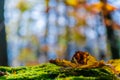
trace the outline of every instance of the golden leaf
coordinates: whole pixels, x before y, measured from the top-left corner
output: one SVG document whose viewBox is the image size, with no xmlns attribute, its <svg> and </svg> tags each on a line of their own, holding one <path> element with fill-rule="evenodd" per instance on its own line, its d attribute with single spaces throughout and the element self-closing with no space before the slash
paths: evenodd
<svg viewBox="0 0 120 80">
<path fill-rule="evenodd" d="M 107 63 L 112 65 L 114 67 L 118 74 L 120 74 L 120 59 L 116 59 L 112 60 L 109 60 Z"/>
<path fill-rule="evenodd" d="M 21 12 L 23 12 L 27 10 L 28 8 L 29 10 L 30 5 L 28 4 L 26 0 L 20 0 L 17 5 L 17 8 L 20 9 Z"/>
<path fill-rule="evenodd" d="M 98 2 L 91 5 L 89 5 L 88 4 L 87 9 L 94 12 L 100 12 L 102 8 L 103 4 L 102 2 Z"/>
<path fill-rule="evenodd" d="M 98 2 L 91 5 L 88 5 L 88 10 L 91 10 L 95 12 L 100 12 L 103 8 L 107 10 L 108 11 L 113 11 L 117 9 L 117 8 L 107 3 L 108 4 L 106 4 L 102 2 Z"/>
<path fill-rule="evenodd" d="M 108 11 L 113 11 L 117 9 L 117 8 L 109 4 L 108 5 L 107 3 L 106 8 Z"/>
<path fill-rule="evenodd" d="M 65 0 L 65 3 L 70 6 L 74 6 L 78 5 L 78 0 Z"/>
</svg>

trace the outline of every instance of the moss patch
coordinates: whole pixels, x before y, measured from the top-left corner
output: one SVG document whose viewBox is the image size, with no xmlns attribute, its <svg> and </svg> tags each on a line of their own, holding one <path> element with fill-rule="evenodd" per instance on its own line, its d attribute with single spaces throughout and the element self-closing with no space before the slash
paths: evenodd
<svg viewBox="0 0 120 80">
<path fill-rule="evenodd" d="M 0 76 L 0 80 L 42 80 L 40 79 L 45 80 L 54 80 L 52 79 L 59 80 L 117 80 L 118 78 L 113 74 L 111 72 L 104 68 L 99 68 L 83 69 L 79 69 L 67 67 L 66 68 L 64 67 L 58 66 L 54 64 L 48 63 L 44 64 L 38 65 L 37 66 L 25 67 L 18 67 L 14 68 L 8 67 L 0 67 L 0 71 L 8 73 L 6 74 L 8 75 Z"/>
</svg>

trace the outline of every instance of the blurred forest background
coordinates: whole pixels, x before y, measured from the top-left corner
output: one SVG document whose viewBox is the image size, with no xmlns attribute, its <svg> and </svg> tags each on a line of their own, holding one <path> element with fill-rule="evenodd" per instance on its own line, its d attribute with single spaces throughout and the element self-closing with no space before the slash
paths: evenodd
<svg viewBox="0 0 120 80">
<path fill-rule="evenodd" d="M 1 0 L 0 3 L 3 4 L 4 8 L 4 17 L 6 33 L 7 46 L 7 52 L 5 52 L 8 57 L 8 65 L 11 66 L 33 65 L 34 65 L 46 62 L 50 59 L 60 58 L 62 59 L 66 59 L 70 60 L 74 53 L 78 50 L 87 51 L 93 55 L 99 60 L 101 60 L 102 59 L 106 61 L 113 58 L 113 59 L 120 58 L 120 0 Z M 2 33 L 1 29 L 5 29 L 0 26 L 0 31 L 3 35 L 4 31 Z M 2 38 L 1 37 L 0 40 L 2 40 L 3 36 Z M 1 2 L 4 1 L 4 4 Z M 1 55 L 4 53 L 0 53 Z"/>
</svg>

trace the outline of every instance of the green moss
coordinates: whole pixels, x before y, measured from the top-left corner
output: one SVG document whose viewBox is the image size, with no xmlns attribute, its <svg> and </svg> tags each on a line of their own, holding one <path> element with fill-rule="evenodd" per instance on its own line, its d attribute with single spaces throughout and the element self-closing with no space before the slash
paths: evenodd
<svg viewBox="0 0 120 80">
<path fill-rule="evenodd" d="M 42 80 L 40 79 L 45 80 L 54 80 L 52 79 L 58 80 L 62 80 L 66 79 L 71 80 L 116 80 L 117 78 L 116 76 L 109 71 L 103 68 L 97 68 L 87 69 L 83 69 L 67 68 L 62 67 L 49 63 L 45 64 L 43 64 L 35 66 L 29 67 L 19 67 L 15 68 L 7 67 L 0 67 L 0 71 L 6 72 L 8 74 L 3 76 L 2 77 L 1 75 L 0 80 Z"/>
</svg>

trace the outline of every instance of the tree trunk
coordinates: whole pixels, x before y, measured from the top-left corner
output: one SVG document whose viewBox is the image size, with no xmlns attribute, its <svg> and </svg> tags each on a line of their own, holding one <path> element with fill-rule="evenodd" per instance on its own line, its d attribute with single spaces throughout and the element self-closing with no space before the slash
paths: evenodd
<svg viewBox="0 0 120 80">
<path fill-rule="evenodd" d="M 113 59 L 118 59 L 119 57 L 119 50 L 117 38 L 114 32 L 114 29 L 112 28 L 113 24 L 113 22 L 110 14 L 109 14 L 105 17 L 110 20 L 111 20 L 112 24 L 110 25 L 106 25 L 107 31 L 107 38 L 110 45 L 112 56 Z"/>
<path fill-rule="evenodd" d="M 5 29 L 4 18 L 4 0 L 1 0 L 0 3 L 0 66 L 7 66 L 8 64 L 7 51 L 6 37 Z"/>
<path fill-rule="evenodd" d="M 104 4 L 102 8 L 102 13 L 104 18 L 105 24 L 107 31 L 107 38 L 110 45 L 112 56 L 113 59 L 115 59 L 119 58 L 119 48 L 117 44 L 118 44 L 117 38 L 115 34 L 115 30 L 113 28 L 113 23 L 114 23 L 111 16 L 111 11 L 108 11 L 106 7 L 107 4 L 108 6 L 107 1 L 108 0 L 102 0 L 100 1 Z"/>
</svg>

